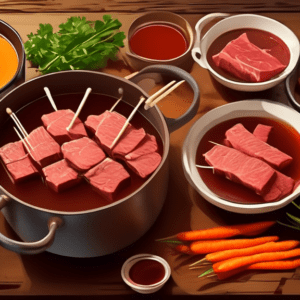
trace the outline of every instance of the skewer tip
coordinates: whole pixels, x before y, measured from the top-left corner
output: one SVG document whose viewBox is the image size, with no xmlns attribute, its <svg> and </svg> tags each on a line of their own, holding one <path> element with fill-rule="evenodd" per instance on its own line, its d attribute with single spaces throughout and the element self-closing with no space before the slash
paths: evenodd
<svg viewBox="0 0 300 300">
<path fill-rule="evenodd" d="M 6 112 L 10 115 L 13 113 L 11 109 L 10 108 L 6 108 Z"/>
<path fill-rule="evenodd" d="M 122 95 L 123 95 L 124 91 L 123 88 L 119 88 L 118 91 L 119 94 Z"/>
</svg>

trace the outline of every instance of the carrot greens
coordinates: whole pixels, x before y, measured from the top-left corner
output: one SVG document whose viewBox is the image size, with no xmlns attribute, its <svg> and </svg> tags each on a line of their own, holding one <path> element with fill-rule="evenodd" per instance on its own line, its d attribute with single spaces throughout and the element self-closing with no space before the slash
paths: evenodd
<svg viewBox="0 0 300 300">
<path fill-rule="evenodd" d="M 60 30 L 56 33 L 53 33 L 53 27 L 49 24 L 40 24 L 36 34 L 30 33 L 24 45 L 27 59 L 37 66 L 39 66 L 39 71 L 43 74 L 65 70 L 94 69 L 105 67 L 108 59 L 117 60 L 116 56 L 119 48 L 124 46 L 123 41 L 126 38 L 124 32 L 118 32 L 122 24 L 116 19 L 112 19 L 110 15 L 103 15 L 103 21 L 87 21 L 85 17 L 70 17 L 67 22 L 59 25 Z"/>
</svg>

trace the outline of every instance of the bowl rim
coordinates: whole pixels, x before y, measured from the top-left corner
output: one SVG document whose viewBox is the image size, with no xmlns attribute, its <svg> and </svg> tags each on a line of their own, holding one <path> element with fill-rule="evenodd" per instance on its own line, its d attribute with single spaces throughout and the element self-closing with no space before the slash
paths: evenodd
<svg viewBox="0 0 300 300">
<path fill-rule="evenodd" d="M 202 124 L 203 132 L 202 136 L 211 128 L 213 128 L 208 125 L 212 122 L 217 121 L 214 126 L 221 123 L 222 121 L 218 122 L 219 118 L 208 119 L 217 112 L 223 112 L 224 109 L 229 112 L 240 111 L 257 111 L 256 107 L 261 107 L 261 111 L 265 111 L 271 115 L 284 121 L 294 127 L 289 121 L 285 120 L 279 116 L 271 113 L 275 105 L 279 109 L 294 114 L 295 118 L 299 117 L 298 112 L 292 108 L 284 104 L 262 99 L 253 99 L 251 100 L 244 100 L 237 102 L 227 104 L 218 107 L 210 111 L 196 121 L 189 131 L 183 144 L 182 157 L 182 161 L 185 177 L 195 190 L 209 202 L 228 211 L 247 214 L 248 213 L 263 213 L 273 211 L 283 207 L 289 203 L 300 194 L 300 185 L 291 194 L 280 200 L 272 202 L 258 203 L 250 203 L 248 204 L 232 202 L 221 198 L 210 189 L 206 185 L 202 180 L 195 166 L 195 155 L 192 157 L 190 153 L 190 145 L 193 144 L 197 149 L 202 137 L 199 140 L 193 138 L 196 132 L 199 132 L 198 127 Z M 199 186 L 199 180 L 203 186 Z M 298 133 L 300 134 L 300 129 L 297 129 Z M 250 109 L 245 109 L 246 106 Z"/>
<path fill-rule="evenodd" d="M 278 83 L 286 78 L 294 69 L 297 63 L 297 59 L 294 63 L 292 63 L 291 56 L 289 63 L 283 71 L 277 76 L 266 81 L 260 82 L 254 83 L 256 82 L 241 82 L 228 79 L 224 77 L 217 72 L 212 68 L 208 62 L 207 63 L 207 67 L 212 74 L 221 80 L 229 84 L 243 87 L 258 87 L 266 85 Z M 234 19 L 244 17 L 250 17 L 264 19 L 268 21 L 273 22 L 285 28 L 290 32 L 294 39 L 298 41 L 298 53 L 295 53 L 295 56 L 299 57 L 300 53 L 300 47 L 299 40 L 295 34 L 290 28 L 278 21 L 274 19 L 267 17 L 255 14 L 237 14 L 221 20 L 216 24 L 214 26 L 221 24 L 225 22 L 229 19 Z M 210 29 L 203 35 L 203 39 L 209 35 Z M 290 52 L 290 56 L 292 55 L 291 49 L 285 41 L 283 41 L 288 48 Z M 292 70 L 285 72 L 289 67 Z M 206 56 L 207 53 L 205 53 L 205 60 L 207 61 Z M 263 30 L 265 29 L 260 29 Z"/>
</svg>

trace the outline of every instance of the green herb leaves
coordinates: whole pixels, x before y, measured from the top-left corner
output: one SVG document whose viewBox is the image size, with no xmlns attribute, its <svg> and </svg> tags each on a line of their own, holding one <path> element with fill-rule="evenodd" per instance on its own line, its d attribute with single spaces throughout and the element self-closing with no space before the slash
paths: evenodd
<svg viewBox="0 0 300 300">
<path fill-rule="evenodd" d="M 39 66 L 39 71 L 43 74 L 64 70 L 95 69 L 105 67 L 108 59 L 115 60 L 117 59 L 116 55 L 120 47 L 124 46 L 123 41 L 125 38 L 125 33 L 118 31 L 122 24 L 118 20 L 114 20 L 108 15 L 103 15 L 103 21 L 87 21 L 85 17 L 70 17 L 67 22 L 59 25 L 60 30 L 56 33 L 53 33 L 53 27 L 49 24 L 40 24 L 40 27 L 36 34 L 32 33 L 28 35 L 29 40 L 24 45 L 27 59 L 37 66 Z"/>
</svg>

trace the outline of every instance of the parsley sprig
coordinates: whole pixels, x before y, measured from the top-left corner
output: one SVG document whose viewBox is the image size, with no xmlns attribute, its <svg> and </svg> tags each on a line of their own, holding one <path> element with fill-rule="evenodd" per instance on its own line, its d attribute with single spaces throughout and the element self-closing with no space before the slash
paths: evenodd
<svg viewBox="0 0 300 300">
<path fill-rule="evenodd" d="M 92 69 L 96 69 L 105 67 L 108 59 L 117 60 L 116 56 L 119 48 L 124 46 L 123 40 L 126 38 L 124 32 L 118 32 L 122 24 L 117 19 L 113 20 L 110 15 L 103 15 L 103 21 L 87 21 L 85 17 L 70 17 L 67 22 L 59 25 L 60 30 L 56 33 L 53 33 L 53 27 L 49 24 L 40 24 L 36 34 L 30 33 L 28 36 L 29 40 L 25 42 L 25 52 L 28 60 L 32 62 L 34 65 L 39 66 L 39 71 L 43 74 L 65 70 Z"/>
</svg>

